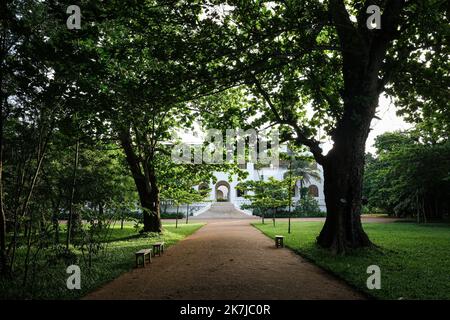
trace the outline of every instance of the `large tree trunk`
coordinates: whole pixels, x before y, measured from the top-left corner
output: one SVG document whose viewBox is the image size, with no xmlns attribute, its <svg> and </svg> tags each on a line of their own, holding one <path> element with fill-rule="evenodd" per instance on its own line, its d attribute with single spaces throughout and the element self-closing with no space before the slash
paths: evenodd
<svg viewBox="0 0 450 320">
<path fill-rule="evenodd" d="M 364 25 L 359 30 L 351 22 L 343 1 L 333 0 L 330 4 L 330 12 L 337 31 L 342 48 L 343 66 L 342 66 L 344 85 L 342 96 L 344 106 L 342 117 L 337 121 L 335 129 L 332 133 L 334 144 L 333 149 L 325 156 L 320 159 L 324 172 L 324 190 L 327 209 L 327 216 L 324 227 L 317 239 L 318 244 L 323 247 L 331 249 L 333 253 L 344 253 L 349 249 L 371 246 L 372 244 L 363 229 L 361 223 L 362 193 L 362 183 L 364 167 L 365 145 L 369 133 L 371 121 L 374 117 L 378 102 L 379 95 L 383 88 L 384 79 L 379 78 L 381 69 L 389 41 L 396 29 L 396 21 L 405 1 L 391 2 L 384 13 L 383 28 L 382 34 L 374 33 L 367 30 Z"/>
<path fill-rule="evenodd" d="M 160 218 L 159 201 L 159 192 L 156 186 L 151 185 L 149 179 L 144 175 L 138 175 L 140 176 L 133 175 L 134 180 L 137 190 L 139 197 L 140 203 L 143 210 L 143 232 L 161 232 L 162 230 Z"/>
<path fill-rule="evenodd" d="M 363 159 L 364 155 L 364 149 L 360 147 L 355 152 L 351 161 L 341 154 L 333 154 L 327 160 L 323 167 L 324 171 L 324 191 L 327 210 L 327 216 L 324 227 L 317 239 L 319 245 L 325 248 L 329 248 L 335 253 L 343 253 L 350 248 L 356 248 L 370 246 L 371 242 L 362 227 L 360 215 L 361 211 L 362 182 L 364 163 Z"/>
<path fill-rule="evenodd" d="M 134 151 L 132 143 L 130 132 L 122 132 L 119 137 L 126 156 L 126 159 L 133 177 L 139 197 L 140 203 L 143 210 L 143 225 L 144 223 L 143 232 L 161 232 L 162 230 L 159 206 L 159 191 L 156 185 L 156 176 L 153 170 L 149 170 L 147 164 L 142 165 L 140 160 Z M 143 174 L 142 167 L 147 170 L 146 174 Z"/>
<path fill-rule="evenodd" d="M 343 121 L 339 124 L 333 137 L 334 143 L 333 149 L 323 158 L 324 182 L 324 190 L 327 213 L 325 224 L 317 240 L 320 246 L 331 249 L 335 253 L 344 253 L 349 249 L 371 246 L 372 244 L 363 229 L 361 224 L 362 192 L 364 165 L 365 145 L 370 128 L 370 124 L 378 104 L 378 95 L 374 89 L 373 83 L 369 81 L 355 89 L 353 92 L 359 92 L 359 94 L 354 94 L 346 102 L 352 106 L 347 107 L 348 112 L 343 116 Z"/>
</svg>

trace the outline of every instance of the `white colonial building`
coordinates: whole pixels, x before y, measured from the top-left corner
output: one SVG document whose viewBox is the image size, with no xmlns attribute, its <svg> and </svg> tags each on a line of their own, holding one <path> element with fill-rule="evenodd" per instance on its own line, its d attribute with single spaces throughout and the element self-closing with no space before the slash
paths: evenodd
<svg viewBox="0 0 450 320">
<path fill-rule="evenodd" d="M 184 215 L 189 210 L 190 215 L 197 216 L 204 213 L 209 210 L 209 212 L 224 212 L 218 207 L 223 207 L 224 211 L 234 209 L 251 216 L 252 212 L 248 210 L 242 210 L 241 206 L 250 201 L 245 199 L 243 192 L 236 187 L 242 182 L 251 180 L 256 181 L 267 180 L 272 177 L 278 180 L 283 180 L 288 167 L 286 162 L 280 161 L 276 158 L 279 165 L 274 167 L 273 162 L 264 166 L 260 164 L 257 166 L 251 162 L 244 164 L 240 164 L 240 169 L 246 171 L 248 176 L 243 180 L 239 180 L 237 175 L 231 176 L 226 172 L 214 172 L 216 182 L 210 181 L 206 181 L 196 187 L 197 190 L 210 190 L 209 195 L 206 197 L 205 202 L 192 204 L 188 206 L 181 206 L 178 208 Z M 303 187 L 308 188 L 309 194 L 317 200 L 321 210 L 326 211 L 323 189 L 323 174 L 322 167 L 316 165 L 320 175 L 319 181 L 311 177 L 308 181 L 303 180 Z M 293 204 L 300 199 L 300 181 L 297 180 L 293 197 Z M 164 212 L 172 213 L 176 212 L 176 208 L 169 205 L 162 208 Z M 284 153 L 288 152 L 286 145 L 279 145 L 279 152 Z M 194 140 L 188 142 L 188 145 L 200 145 L 200 139 L 196 141 Z M 187 161 L 192 161 L 189 157 Z"/>
<path fill-rule="evenodd" d="M 280 167 L 268 167 L 256 169 L 254 163 L 248 163 L 240 168 L 244 169 L 248 174 L 244 180 L 238 181 L 238 177 L 234 176 L 229 179 L 229 174 L 222 172 L 215 172 L 214 175 L 217 179 L 216 183 L 205 183 L 198 186 L 199 189 L 210 189 L 209 199 L 209 204 L 219 201 L 222 202 L 230 202 L 236 209 L 240 209 L 242 204 L 248 203 L 248 200 L 243 197 L 243 192 L 236 188 L 242 181 L 255 180 L 267 180 L 272 177 L 278 180 L 282 180 L 287 169 L 287 167 L 280 164 Z M 325 211 L 325 204 L 323 191 L 322 178 L 320 181 L 313 179 L 308 183 L 304 183 L 304 187 L 309 188 L 309 194 L 315 198 L 318 202 L 321 210 Z M 300 181 L 297 181 L 293 200 L 295 201 L 299 200 L 300 194 Z M 208 209 L 209 205 L 205 205 L 205 207 L 193 213 L 193 215 L 198 215 Z M 322 177 L 322 170 L 320 166 L 318 167 Z M 252 212 L 246 210 L 242 210 L 248 214 Z"/>
<path fill-rule="evenodd" d="M 287 166 L 282 163 L 277 167 L 265 167 L 256 169 L 254 163 L 248 163 L 245 165 L 241 165 L 241 169 L 246 171 L 248 174 L 244 180 L 239 181 L 237 175 L 230 177 L 228 173 L 224 172 L 214 172 L 216 182 L 205 182 L 196 187 L 197 190 L 204 189 L 210 189 L 209 195 L 204 202 L 191 204 L 188 211 L 194 216 L 202 214 L 219 202 L 223 205 L 227 202 L 226 208 L 232 207 L 248 215 L 252 215 L 251 210 L 242 210 L 241 205 L 249 201 L 243 197 L 243 192 L 235 187 L 244 181 L 253 180 L 267 180 L 271 177 L 280 180 L 284 179 L 284 175 L 287 170 Z M 323 190 L 323 179 L 317 180 L 311 178 L 309 183 L 303 182 L 305 187 L 309 189 L 309 194 L 315 198 L 318 202 L 319 206 L 322 211 L 326 211 Z M 294 202 L 299 200 L 300 196 L 300 181 L 297 181 L 293 198 Z M 174 213 L 177 209 L 170 206 L 163 209 L 164 211 Z M 185 215 L 188 206 L 180 206 L 179 209 Z M 318 166 L 321 176 L 322 178 L 322 168 Z"/>
</svg>

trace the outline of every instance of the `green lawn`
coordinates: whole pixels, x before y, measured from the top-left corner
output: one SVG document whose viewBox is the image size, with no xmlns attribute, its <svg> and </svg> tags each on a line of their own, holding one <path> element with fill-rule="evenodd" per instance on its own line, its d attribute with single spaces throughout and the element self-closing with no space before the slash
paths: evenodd
<svg viewBox="0 0 450 320">
<path fill-rule="evenodd" d="M 380 223 L 364 223 L 364 228 L 373 242 L 379 246 L 381 250 L 367 249 L 357 250 L 346 256 L 334 256 L 315 245 L 315 239 L 322 227 L 323 222 L 293 222 L 291 234 L 287 234 L 287 222 L 277 222 L 275 228 L 269 220 L 267 224 L 254 223 L 255 227 L 271 238 L 278 234 L 285 235 L 285 245 L 323 268 L 339 276 L 355 287 L 374 297 L 382 299 L 450 299 L 450 224 L 421 224 L 400 222 L 384 224 Z M 381 290 L 367 290 L 366 281 L 369 276 L 366 272 L 368 265 L 378 265 L 381 270 Z"/>
<path fill-rule="evenodd" d="M 106 249 L 93 259 L 91 269 L 81 260 L 81 253 L 78 253 L 78 264 L 81 269 L 81 290 L 68 290 L 66 286 L 66 280 L 69 275 L 66 272 L 66 265 L 63 261 L 59 260 L 49 264 L 49 260 L 45 255 L 45 250 L 41 251 L 34 277 L 30 276 L 33 284 L 24 288 L 22 284 L 22 270 L 16 270 L 14 280 L 0 280 L 0 299 L 77 299 L 105 283 L 109 282 L 123 273 L 130 270 L 134 267 L 134 252 L 143 248 L 148 248 L 150 244 L 161 240 L 165 241 L 166 246 L 170 246 L 199 229 L 204 224 L 198 223 L 186 224 L 180 223 L 176 229 L 173 223 L 164 224 L 164 231 L 162 235 L 140 236 L 131 223 L 126 223 L 122 231 L 119 225 L 115 225 L 109 238 Z M 23 260 L 24 250 L 18 249 L 18 260 Z"/>
</svg>

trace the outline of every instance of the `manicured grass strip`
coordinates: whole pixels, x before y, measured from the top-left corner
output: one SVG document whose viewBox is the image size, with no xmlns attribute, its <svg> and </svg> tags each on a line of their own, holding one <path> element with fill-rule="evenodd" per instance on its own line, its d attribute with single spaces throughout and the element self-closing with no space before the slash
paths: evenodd
<svg viewBox="0 0 450 320">
<path fill-rule="evenodd" d="M 367 223 L 363 225 L 370 238 L 381 249 L 362 249 L 356 250 L 345 256 L 333 256 L 327 251 L 320 248 L 315 244 L 315 239 L 322 228 L 323 222 L 293 222 L 291 234 L 287 234 L 287 222 L 277 222 L 275 227 L 270 223 L 263 224 L 257 223 L 252 224 L 272 239 L 277 234 L 285 235 L 285 245 L 321 267 L 332 272 L 345 280 L 352 285 L 376 298 L 385 299 L 450 299 L 450 225 L 446 224 L 385 223 Z M 366 284 L 368 275 L 366 271 L 369 265 L 378 265 L 381 270 L 381 290 L 368 290 Z"/>
<path fill-rule="evenodd" d="M 115 226 L 110 239 L 105 250 L 93 258 L 91 270 L 82 260 L 80 253 L 78 257 L 78 263 L 81 269 L 81 290 L 68 290 L 66 284 L 67 277 L 66 268 L 68 264 L 58 260 L 53 263 L 44 255 L 40 255 L 38 271 L 34 274 L 33 285 L 24 289 L 22 285 L 22 275 L 19 271 L 12 280 L 0 280 L 0 299 L 77 299 L 104 284 L 116 278 L 123 273 L 135 267 L 135 252 L 143 248 L 150 248 L 151 243 L 163 240 L 167 247 L 172 245 L 196 231 L 205 224 L 200 223 L 184 224 L 180 223 L 177 228 L 172 223 L 164 225 L 164 233 L 160 236 L 140 237 L 135 228 L 130 224 L 126 224 L 122 230 L 119 226 Z M 24 252 L 20 251 L 19 255 L 23 256 Z"/>
</svg>

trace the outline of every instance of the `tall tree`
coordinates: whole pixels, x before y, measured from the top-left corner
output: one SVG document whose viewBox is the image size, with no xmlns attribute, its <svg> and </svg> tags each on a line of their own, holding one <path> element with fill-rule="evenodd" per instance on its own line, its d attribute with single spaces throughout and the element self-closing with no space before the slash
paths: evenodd
<svg viewBox="0 0 450 320">
<path fill-rule="evenodd" d="M 242 208 L 247 209 L 257 209 L 261 211 L 262 217 L 264 222 L 265 211 L 272 210 L 273 223 L 275 226 L 275 216 L 278 209 L 287 208 L 290 204 L 292 199 L 288 198 L 292 195 L 289 191 L 294 185 L 293 180 L 288 178 L 283 180 L 278 180 L 270 176 L 267 181 L 259 180 L 256 181 L 252 180 L 244 181 L 239 184 L 238 188 L 244 192 L 244 198 L 248 200 L 251 203 L 242 205 Z"/>
<path fill-rule="evenodd" d="M 207 36 L 193 32 L 198 29 L 201 12 L 201 2 L 180 2 L 175 6 L 173 2 L 157 1 L 140 1 L 128 0 L 125 4 L 116 2 L 99 5 L 88 11 L 109 19 L 101 19 L 96 27 L 87 27 L 95 30 L 94 34 L 83 40 L 82 45 L 86 51 L 96 53 L 95 65 L 101 68 L 101 78 L 97 75 L 91 77 L 91 88 L 88 92 L 101 106 L 101 117 L 110 122 L 112 131 L 122 147 L 139 195 L 140 202 L 144 212 L 144 231 L 161 231 L 158 177 L 157 167 L 159 159 L 170 153 L 170 147 L 166 145 L 175 131 L 180 128 L 190 128 L 195 115 L 185 102 L 215 89 L 215 84 L 206 73 L 203 61 L 211 59 L 205 53 L 208 44 L 199 45 L 198 37 L 203 39 Z M 88 61 L 83 61 L 85 65 L 93 64 Z"/>
<path fill-rule="evenodd" d="M 443 1 L 407 1 L 397 0 L 375 1 L 354 1 L 331 0 L 322 2 L 312 1 L 275 1 L 268 3 L 256 1 L 241 6 L 231 1 L 230 18 L 223 19 L 223 24 L 238 34 L 235 39 L 241 39 L 240 47 L 242 64 L 249 66 L 263 55 L 272 64 L 262 66 L 263 71 L 251 70 L 247 73 L 247 82 L 264 103 L 259 108 L 267 122 L 280 124 L 285 139 L 308 147 L 316 160 L 324 169 L 324 189 L 327 212 L 326 222 L 317 240 L 320 246 L 342 254 L 351 248 L 370 246 L 371 242 L 364 231 L 360 220 L 365 145 L 372 120 L 376 115 L 380 93 L 387 92 L 398 98 L 400 108 L 408 113 L 407 103 L 419 91 L 423 99 L 437 102 L 425 104 L 436 106 L 441 110 L 445 110 L 444 97 L 449 94 L 437 92 L 448 79 L 448 43 L 444 36 L 448 27 L 448 8 Z M 425 77 L 427 85 L 436 88 L 437 95 L 427 93 L 427 89 L 414 91 L 419 84 L 414 82 L 412 75 L 405 77 L 413 81 L 406 84 L 402 79 L 403 73 L 408 71 Z M 367 11 L 371 5 L 379 5 L 381 16 L 380 28 L 369 28 L 367 22 L 372 13 Z M 326 155 L 322 152 L 320 135 L 326 134 L 333 140 L 333 147 Z M 420 115 L 420 104 L 414 104 Z"/>
</svg>

